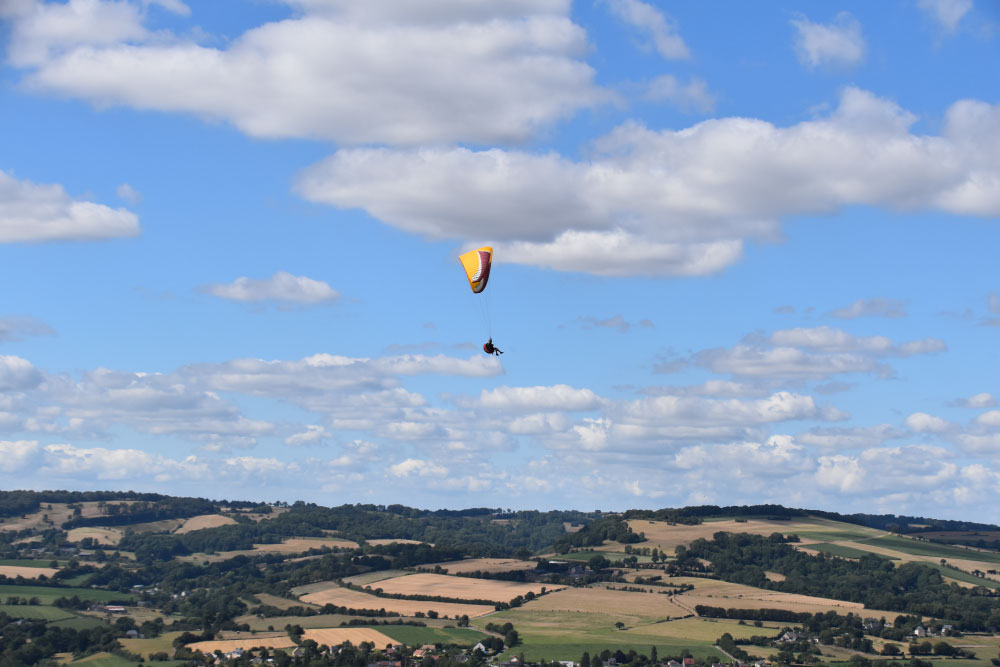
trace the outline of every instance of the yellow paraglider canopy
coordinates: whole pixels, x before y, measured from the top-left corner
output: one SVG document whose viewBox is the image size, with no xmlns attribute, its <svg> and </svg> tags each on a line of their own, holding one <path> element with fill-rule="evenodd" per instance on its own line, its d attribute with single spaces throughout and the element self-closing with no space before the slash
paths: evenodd
<svg viewBox="0 0 1000 667">
<path fill-rule="evenodd" d="M 489 278 L 493 252 L 492 247 L 482 247 L 475 250 L 460 255 L 459 259 L 466 273 L 471 288 L 474 293 L 481 293 L 486 287 Z"/>
</svg>

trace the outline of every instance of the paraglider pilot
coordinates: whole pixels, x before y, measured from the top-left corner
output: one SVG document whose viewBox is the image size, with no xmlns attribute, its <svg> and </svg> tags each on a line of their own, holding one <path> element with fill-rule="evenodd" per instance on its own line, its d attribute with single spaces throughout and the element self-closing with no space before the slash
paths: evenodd
<svg viewBox="0 0 1000 667">
<path fill-rule="evenodd" d="M 483 349 L 485 353 L 490 354 L 498 356 L 504 353 L 493 345 L 492 337 L 483 345 Z"/>
</svg>

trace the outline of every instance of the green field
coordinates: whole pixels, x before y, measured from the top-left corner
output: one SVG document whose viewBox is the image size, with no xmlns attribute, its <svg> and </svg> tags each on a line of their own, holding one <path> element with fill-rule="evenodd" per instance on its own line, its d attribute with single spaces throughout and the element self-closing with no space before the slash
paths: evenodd
<svg viewBox="0 0 1000 667">
<path fill-rule="evenodd" d="M 91 616 L 75 616 L 71 618 L 51 622 L 47 625 L 63 628 L 70 628 L 76 630 L 88 629 L 104 625 L 104 622 L 98 618 Z"/>
<path fill-rule="evenodd" d="M 11 596 L 30 598 L 37 597 L 43 605 L 53 603 L 57 598 L 77 596 L 82 600 L 97 602 L 124 601 L 134 601 L 134 596 L 130 594 L 97 589 L 83 588 L 61 588 L 37 586 L 5 585 L 0 585 L 0 601 L 4 601 Z"/>
<path fill-rule="evenodd" d="M 805 548 L 814 550 L 831 555 L 854 559 L 859 559 L 864 556 L 874 556 L 885 559 L 894 560 L 898 560 L 898 558 L 892 557 L 842 545 L 825 543 L 815 544 L 805 545 Z"/>
<path fill-rule="evenodd" d="M 644 556 L 636 554 L 627 554 L 623 552 L 613 551 L 579 551 L 558 555 L 555 560 L 577 561 L 587 563 L 594 555 L 599 555 L 603 556 L 612 562 L 620 560 L 632 556 L 636 557 L 638 563 L 651 563 L 653 559 L 649 556 Z"/>
<path fill-rule="evenodd" d="M 455 644 L 461 646 L 472 646 L 485 637 L 485 633 L 477 629 L 457 628 L 444 628 L 395 625 L 371 626 L 371 627 L 399 642 L 409 645 L 418 645 L 439 643 L 446 644 Z"/>
<path fill-rule="evenodd" d="M 172 655 L 174 651 L 173 640 L 182 634 L 181 632 L 166 632 L 157 637 L 152 638 L 134 639 L 120 639 L 119 641 L 127 651 L 148 657 L 149 655 L 165 651 L 168 655 Z M 151 664 L 158 665 L 163 663 L 153 663 Z"/>
<path fill-rule="evenodd" d="M 93 573 L 89 573 L 66 579 L 59 580 L 65 585 L 77 587 L 86 585 L 86 584 L 94 575 Z"/>
<path fill-rule="evenodd" d="M 413 573 L 405 570 L 382 570 L 346 577 L 343 581 L 357 585 L 364 586 L 375 582 L 397 577 Z"/>
<path fill-rule="evenodd" d="M 817 540 L 824 542 L 847 541 L 864 541 L 877 538 L 873 538 L 873 534 L 878 534 L 874 531 L 860 527 L 856 532 L 847 527 L 847 529 L 806 531 L 794 531 L 800 538 Z"/>
<path fill-rule="evenodd" d="M 712 644 L 725 630 L 714 635 L 715 627 L 710 633 L 715 636 L 705 639 L 665 637 L 656 623 L 620 631 L 614 627 L 614 618 L 606 614 L 573 612 L 525 611 L 517 608 L 473 620 L 474 625 L 482 627 L 489 622 L 501 624 L 510 620 L 521 637 L 521 643 L 507 651 L 506 655 L 524 655 L 527 660 L 579 660 L 585 651 L 593 655 L 605 649 L 628 651 L 633 649 L 642 654 L 649 655 L 651 647 L 655 645 L 661 661 L 671 656 L 678 657 L 685 648 L 696 657 L 717 660 L 725 657 Z"/>
<path fill-rule="evenodd" d="M 13 618 L 38 619 L 49 621 L 55 621 L 76 618 L 76 613 L 50 606 L 34 605 L 10 605 L 0 604 L 0 611 Z"/>
<path fill-rule="evenodd" d="M 136 667 L 137 663 L 134 661 L 124 659 L 108 653 L 98 653 L 79 660 L 65 664 L 72 665 L 78 665 L 82 667 Z M 185 661 L 170 660 L 170 661 L 152 663 L 159 667 L 175 667 L 187 664 Z"/>
<path fill-rule="evenodd" d="M 0 559 L 0 565 L 27 567 L 34 567 L 47 568 L 51 566 L 52 560 L 32 560 L 26 559 L 22 560 L 18 559 Z M 59 566 L 64 565 L 65 561 L 57 561 Z"/>
<path fill-rule="evenodd" d="M 894 535 L 867 539 L 857 541 L 871 545 L 891 549 L 908 554 L 948 559 L 960 559 L 981 561 L 995 563 L 1000 563 L 1000 553 L 981 551 L 976 551 L 953 546 L 921 541 Z"/>
<path fill-rule="evenodd" d="M 934 562 L 925 562 L 921 561 L 920 564 L 936 569 L 944 576 L 964 582 L 993 589 L 1000 589 L 1000 582 L 995 580 L 976 577 L 968 573 L 950 568 Z"/>
</svg>

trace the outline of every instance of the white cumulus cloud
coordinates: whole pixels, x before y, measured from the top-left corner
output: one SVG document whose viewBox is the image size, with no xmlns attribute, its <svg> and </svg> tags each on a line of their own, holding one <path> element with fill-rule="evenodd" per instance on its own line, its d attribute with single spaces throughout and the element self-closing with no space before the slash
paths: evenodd
<svg viewBox="0 0 1000 667">
<path fill-rule="evenodd" d="M 804 17 L 793 19 L 792 24 L 796 30 L 795 48 L 800 62 L 810 67 L 831 64 L 854 66 L 865 59 L 866 47 L 859 22 L 848 12 L 840 12 L 830 24 L 815 23 Z"/>
<path fill-rule="evenodd" d="M 75 200 L 68 195 L 62 186 L 54 184 L 43 185 L 16 179 L 0 169 L 0 243 L 97 240 L 138 235 L 140 230 L 138 219 L 136 215 L 124 209 L 113 209 L 107 206 L 87 201 Z"/>
<path fill-rule="evenodd" d="M 909 131 L 917 117 L 892 102 L 856 88 L 846 88 L 832 114 L 784 128 L 751 118 L 714 118 L 680 130 L 652 130 L 630 121 L 595 142 L 587 160 L 575 161 L 559 155 L 495 149 L 477 150 L 462 147 L 413 149 L 363 148 L 342 150 L 300 173 L 295 189 L 306 199 L 346 209 L 359 208 L 395 227 L 432 239 L 490 240 L 504 261 L 603 275 L 704 275 L 717 272 L 740 260 L 746 239 L 766 241 L 780 237 L 780 220 L 789 215 L 830 214 L 853 204 L 905 210 L 935 209 L 961 215 L 1000 216 L 1000 106 L 966 99 L 949 108 L 941 136 L 919 135 Z"/>
<path fill-rule="evenodd" d="M 243 277 L 237 278 L 233 283 L 208 285 L 201 288 L 204 292 L 226 299 L 239 301 L 256 302 L 269 301 L 300 304 L 304 305 L 336 300 L 340 298 L 340 293 L 325 282 L 302 276 L 296 276 L 283 271 L 278 271 L 271 278 L 260 280 Z"/>
<path fill-rule="evenodd" d="M 346 143 L 504 142 L 525 140 L 539 128 L 584 108 L 613 99 L 594 84 L 594 70 L 581 59 L 587 48 L 586 32 L 569 18 L 569 2 L 439 3 L 432 9 L 399 2 L 359 3 L 347 0 L 288 1 L 300 11 L 297 16 L 256 26 L 215 48 L 181 35 L 144 27 L 146 16 L 135 3 L 105 0 L 73 0 L 69 4 L 45 3 L 32 12 L 14 15 L 11 24 L 11 61 L 25 70 L 25 83 L 34 89 L 78 97 L 102 106 L 117 105 L 184 113 L 227 121 L 249 135 L 268 138 L 311 137 Z M 187 7 L 176 0 L 159 0 L 158 4 L 183 15 Z M 358 4 L 379 4 L 378 9 L 358 9 Z"/>
</svg>

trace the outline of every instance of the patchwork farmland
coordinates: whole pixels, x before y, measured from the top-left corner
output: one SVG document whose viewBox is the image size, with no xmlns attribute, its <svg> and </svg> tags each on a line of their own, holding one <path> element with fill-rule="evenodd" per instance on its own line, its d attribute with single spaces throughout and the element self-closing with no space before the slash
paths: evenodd
<svg viewBox="0 0 1000 667">
<path fill-rule="evenodd" d="M 649 538 L 639 542 L 594 544 L 592 527 L 620 537 L 625 518 L 554 512 L 547 526 L 532 514 L 531 521 L 478 511 L 465 518 L 448 511 L 440 517 L 409 510 L 411 520 L 376 507 L 321 508 L 312 505 L 258 513 L 256 524 L 238 518 L 248 513 L 199 500 L 188 515 L 143 523 L 88 526 L 60 532 L 35 511 L 8 520 L 36 525 L 9 543 L 8 559 L 0 562 L 0 576 L 46 576 L 45 586 L 0 584 L 2 618 L 58 629 L 112 629 L 124 649 L 156 661 L 182 650 L 227 651 L 263 646 L 290 653 L 311 645 L 374 644 L 441 645 L 456 652 L 483 641 L 506 658 L 578 660 L 585 650 L 595 656 L 606 650 L 679 657 L 686 652 L 707 663 L 728 660 L 714 644 L 722 634 L 766 644 L 748 649 L 755 655 L 780 656 L 781 644 L 770 640 L 788 624 L 764 619 L 791 618 L 787 613 L 838 614 L 840 618 L 894 618 L 902 613 L 933 628 L 934 618 L 916 615 L 891 590 L 874 599 L 899 603 L 886 609 L 867 608 L 842 586 L 802 580 L 803 561 L 791 549 L 822 555 L 808 567 L 831 572 L 879 572 L 884 567 L 864 556 L 878 553 L 887 572 L 916 560 L 941 574 L 922 572 L 919 579 L 948 589 L 928 588 L 928 595 L 963 601 L 970 588 L 1000 586 L 986 576 L 1000 564 L 997 553 L 930 542 L 812 516 L 783 521 L 755 518 L 711 517 L 695 527 L 632 518 L 627 525 Z M 870 635 L 868 646 L 819 647 L 822 662 L 871 656 L 895 640 Z M 947 638 L 959 650 L 1000 651 L 994 638 L 967 631 L 964 638 Z M 721 540 L 713 544 L 713 534 L 722 531 L 763 535 L 798 535 L 800 540 Z M 95 664 L 124 664 L 120 656 L 92 650 L 83 658 Z M 698 605 L 733 611 L 737 619 L 698 617 Z M 511 543 L 535 524 L 548 541 Z M 445 542 L 446 525 L 464 538 L 484 543 Z M 733 555 L 735 547 L 760 566 L 752 572 Z M 548 550 L 560 555 L 527 560 L 510 557 L 515 553 L 544 553 Z M 375 535 L 405 533 L 406 539 L 366 538 L 366 521 Z M 980 590 L 969 598 L 977 604 L 996 604 Z M 149 634 L 142 638 L 123 636 L 128 626 Z M 190 543 L 208 552 L 179 556 Z M 402 520 L 426 522 L 426 526 L 399 528 Z M 128 551 L 117 551 L 118 541 L 128 534 Z M 482 553 L 508 554 L 503 558 L 469 558 Z M 678 545 L 689 545 L 688 556 L 674 554 Z M 564 529 L 571 518 L 575 527 L 588 524 L 575 533 Z M 761 589 L 731 582 L 758 581 Z M 112 602 L 124 602 L 124 609 L 105 609 Z M 304 555 L 317 546 L 330 553 Z M 143 518 L 172 515 L 142 511 Z M 564 540 L 575 540 L 567 554 Z M 707 543 L 689 547 L 699 537 Z"/>
</svg>

